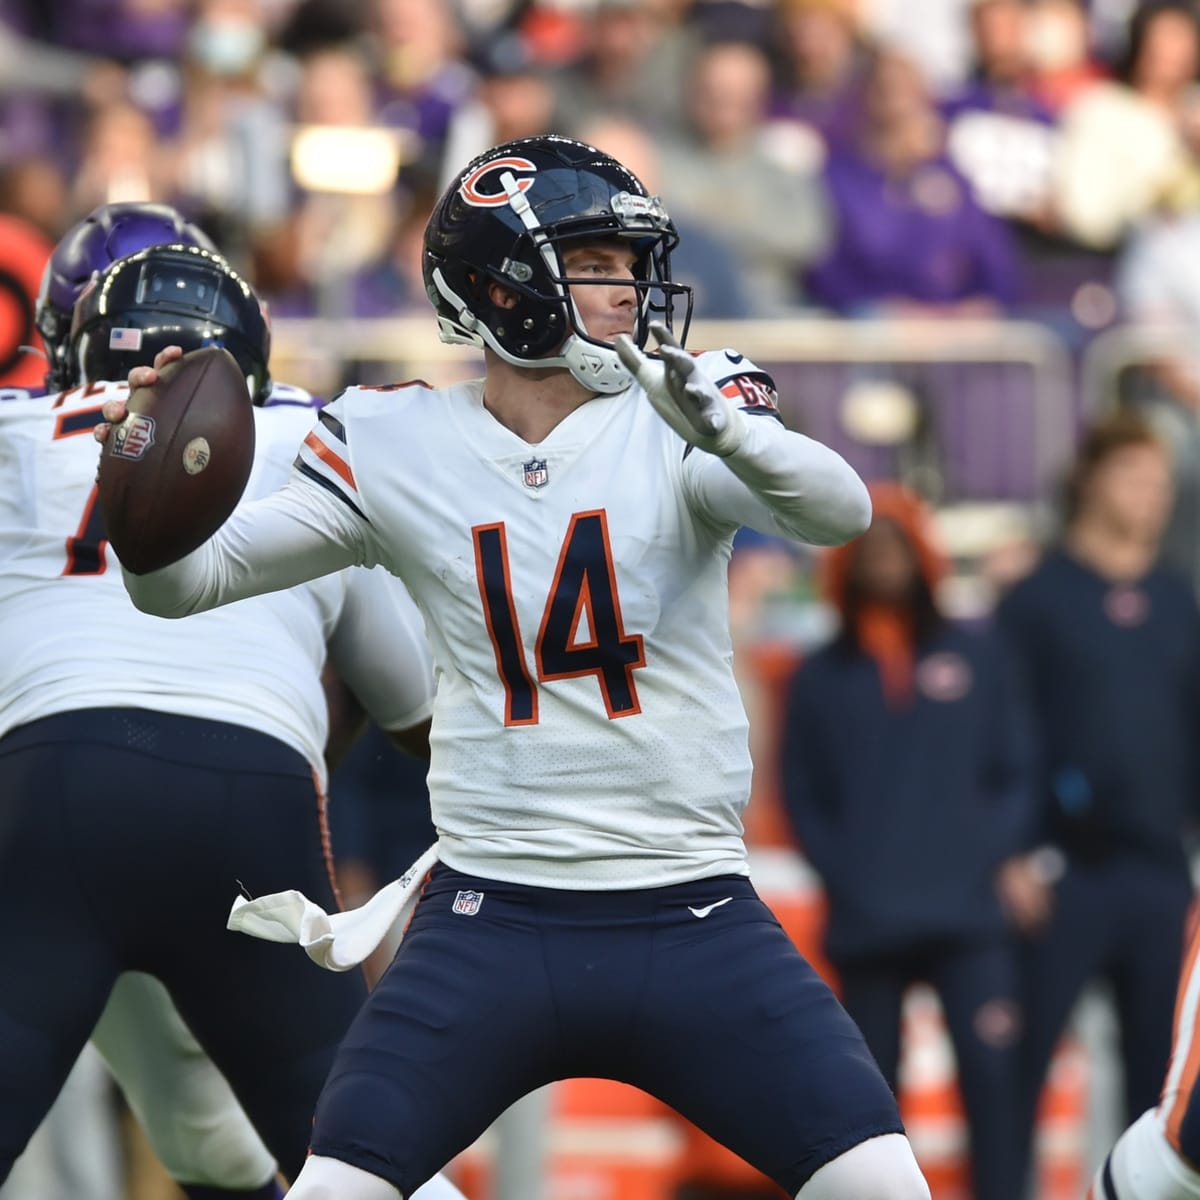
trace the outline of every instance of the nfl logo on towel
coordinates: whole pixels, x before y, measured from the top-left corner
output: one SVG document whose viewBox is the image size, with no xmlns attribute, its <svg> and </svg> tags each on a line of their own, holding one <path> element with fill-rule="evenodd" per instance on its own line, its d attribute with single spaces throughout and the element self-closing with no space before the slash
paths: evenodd
<svg viewBox="0 0 1200 1200">
<path fill-rule="evenodd" d="M 472 890 L 458 891 L 452 906 L 453 912 L 462 915 L 472 916 L 478 914 L 485 893 Z"/>
<path fill-rule="evenodd" d="M 526 487 L 537 489 L 543 487 L 548 481 L 547 460 L 533 459 L 523 464 L 523 482 Z"/>
</svg>

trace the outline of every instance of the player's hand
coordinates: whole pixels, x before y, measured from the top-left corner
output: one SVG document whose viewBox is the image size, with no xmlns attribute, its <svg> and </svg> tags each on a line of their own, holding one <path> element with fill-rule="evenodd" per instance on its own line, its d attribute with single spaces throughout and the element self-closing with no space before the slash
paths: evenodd
<svg viewBox="0 0 1200 1200">
<path fill-rule="evenodd" d="M 615 347 L 622 363 L 644 389 L 657 412 L 684 439 L 699 448 L 722 457 L 730 455 L 740 446 L 745 434 L 745 418 L 696 367 L 695 359 L 684 350 L 663 323 L 652 322 L 649 328 L 658 344 L 658 358 L 651 358 L 642 352 L 628 335 L 622 334 L 615 339 Z"/>
<path fill-rule="evenodd" d="M 1054 890 L 1051 882 L 1038 867 L 1034 855 L 1013 855 L 1003 862 L 996 873 L 995 886 L 1001 905 L 1011 924 L 1020 934 L 1034 935 L 1044 927 L 1052 915 L 1054 904 Z"/>
<path fill-rule="evenodd" d="M 172 345 L 163 348 L 156 355 L 152 366 L 138 366 L 131 369 L 127 378 L 130 393 L 140 387 L 152 385 L 158 378 L 158 372 L 169 363 L 183 357 L 183 347 Z M 103 421 L 94 427 L 93 436 L 96 441 L 101 443 L 105 442 L 112 426 L 120 424 L 127 415 L 127 402 L 125 397 L 114 397 L 104 403 L 101 410 Z"/>
</svg>

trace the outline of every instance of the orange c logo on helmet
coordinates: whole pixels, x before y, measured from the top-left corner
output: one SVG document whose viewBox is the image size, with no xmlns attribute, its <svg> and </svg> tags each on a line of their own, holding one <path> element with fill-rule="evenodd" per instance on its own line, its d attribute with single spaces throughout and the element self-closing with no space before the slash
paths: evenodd
<svg viewBox="0 0 1200 1200">
<path fill-rule="evenodd" d="M 537 166 L 526 158 L 512 157 L 502 157 L 483 163 L 461 182 L 459 189 L 465 201 L 469 204 L 480 207 L 496 207 L 508 204 L 508 194 L 503 190 L 486 193 L 480 191 L 477 186 L 489 173 L 506 169 L 516 172 L 537 172 Z M 526 177 L 518 179 L 517 186 L 520 191 L 525 192 L 533 185 L 533 178 Z"/>
</svg>

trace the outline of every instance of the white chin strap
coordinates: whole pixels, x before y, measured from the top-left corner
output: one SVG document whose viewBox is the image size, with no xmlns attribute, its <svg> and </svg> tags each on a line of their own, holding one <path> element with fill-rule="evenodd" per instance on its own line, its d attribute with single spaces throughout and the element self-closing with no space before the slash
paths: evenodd
<svg viewBox="0 0 1200 1200">
<path fill-rule="evenodd" d="M 566 367 L 575 379 L 590 390 L 610 394 L 623 391 L 633 383 L 632 376 L 621 363 L 613 347 L 590 341 L 573 333 L 565 340 L 557 357 L 536 360 L 538 365 L 561 365 Z M 529 232 L 532 240 L 542 257 L 552 279 L 559 275 L 560 265 L 549 241 L 542 235 L 541 228 L 525 194 L 512 173 L 506 171 L 499 178 L 511 208 Z M 587 329 L 568 293 L 565 297 L 571 308 L 576 328 Z M 527 365 L 499 351 L 506 360 L 521 365 Z"/>
</svg>

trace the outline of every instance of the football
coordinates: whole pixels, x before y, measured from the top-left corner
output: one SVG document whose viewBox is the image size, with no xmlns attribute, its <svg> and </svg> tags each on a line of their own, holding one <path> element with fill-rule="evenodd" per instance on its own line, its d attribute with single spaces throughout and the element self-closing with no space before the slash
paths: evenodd
<svg viewBox="0 0 1200 1200">
<path fill-rule="evenodd" d="M 125 569 L 140 575 L 167 566 L 199 547 L 225 522 L 241 498 L 252 468 L 255 443 L 255 422 L 247 382 L 233 356 L 220 346 L 197 348 L 163 367 L 155 384 L 133 390 L 128 400 L 128 417 L 111 430 L 102 448 L 97 484 L 107 537 Z"/>
</svg>

